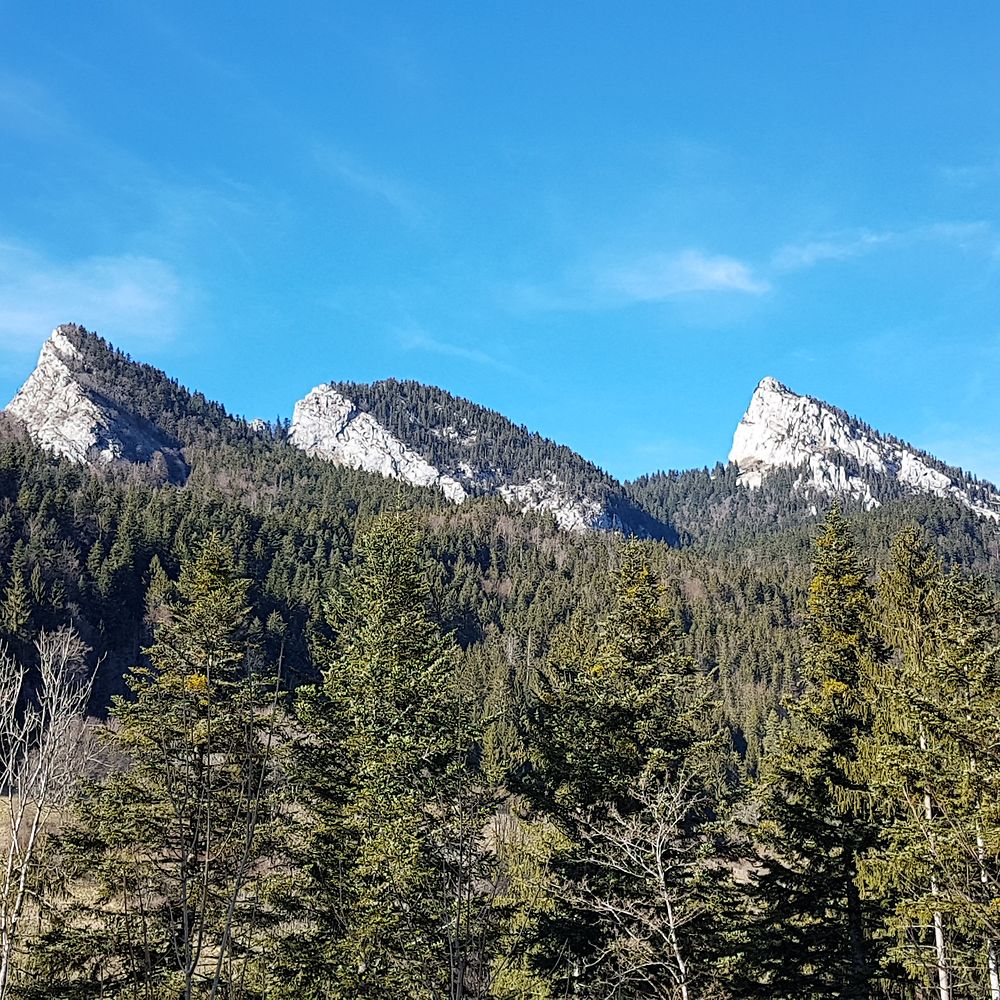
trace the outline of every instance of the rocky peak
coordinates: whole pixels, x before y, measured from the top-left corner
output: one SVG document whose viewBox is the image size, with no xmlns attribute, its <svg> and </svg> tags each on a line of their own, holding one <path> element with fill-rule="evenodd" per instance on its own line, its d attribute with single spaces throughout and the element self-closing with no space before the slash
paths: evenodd
<svg viewBox="0 0 1000 1000">
<path fill-rule="evenodd" d="M 161 465 L 163 475 L 174 481 L 183 481 L 188 471 L 176 442 L 149 422 L 117 405 L 100 392 L 84 369 L 78 343 L 83 329 L 73 323 L 56 327 L 43 346 L 35 369 L 6 408 L 6 412 L 22 422 L 31 438 L 41 446 L 76 463 L 95 462 L 101 464 L 124 462 Z"/>
<path fill-rule="evenodd" d="M 989 484 L 980 482 L 903 442 L 878 432 L 844 412 L 813 397 L 798 395 L 769 375 L 760 382 L 735 432 L 729 459 L 740 469 L 740 483 L 756 489 L 770 473 L 779 468 L 803 468 L 796 487 L 828 494 L 853 496 L 870 509 L 879 505 L 873 486 L 876 478 L 890 482 L 901 495 L 925 493 L 954 499 L 980 515 L 1000 521 L 1000 491 Z"/>
<path fill-rule="evenodd" d="M 327 384 L 316 387 L 295 405 L 290 435 L 293 444 L 308 453 L 338 464 L 402 480 L 413 485 L 439 487 L 449 500 L 460 504 L 466 497 L 466 492 L 456 480 L 442 473 L 393 435 L 370 414 L 357 408 L 352 401 Z"/>
<path fill-rule="evenodd" d="M 388 380 L 370 384 L 341 383 L 318 386 L 296 405 L 289 440 L 307 452 L 336 463 L 403 480 L 415 485 L 437 487 L 452 502 L 460 503 L 470 495 L 497 495 L 520 510 L 550 512 L 562 528 L 575 531 L 624 530 L 659 536 L 667 529 L 630 503 L 619 484 L 574 453 L 512 423 L 503 416 L 431 386 Z"/>
</svg>

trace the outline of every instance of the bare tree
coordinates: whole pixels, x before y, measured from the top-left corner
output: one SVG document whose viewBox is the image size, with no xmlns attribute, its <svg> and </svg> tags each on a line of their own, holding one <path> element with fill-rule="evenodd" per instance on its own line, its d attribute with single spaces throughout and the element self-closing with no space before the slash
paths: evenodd
<svg viewBox="0 0 1000 1000">
<path fill-rule="evenodd" d="M 603 946 L 587 959 L 598 995 L 609 997 L 627 995 L 630 988 L 639 988 L 644 995 L 670 1000 L 683 1000 L 711 994 L 709 970 L 699 967 L 696 926 L 709 915 L 709 884 L 718 881 L 718 865 L 708 860 L 705 838 L 692 832 L 708 800 L 695 774 L 683 773 L 670 780 L 667 776 L 647 777 L 634 796 L 640 808 L 625 815 L 614 807 L 580 816 L 582 857 L 590 872 L 588 878 L 566 884 L 559 893 L 573 908 L 589 912 L 611 930 Z"/>
<path fill-rule="evenodd" d="M 65 806 L 88 758 L 85 714 L 95 674 L 86 672 L 85 660 L 89 650 L 72 628 L 65 627 L 53 632 L 43 632 L 36 642 L 39 676 L 37 686 L 28 685 L 28 668 L 16 659 L 7 646 L 0 646 L 0 814 L 6 821 L 6 843 L 0 856 L 0 999 L 7 997 L 27 904 L 35 887 L 33 881 L 47 828 L 57 811 Z"/>
</svg>

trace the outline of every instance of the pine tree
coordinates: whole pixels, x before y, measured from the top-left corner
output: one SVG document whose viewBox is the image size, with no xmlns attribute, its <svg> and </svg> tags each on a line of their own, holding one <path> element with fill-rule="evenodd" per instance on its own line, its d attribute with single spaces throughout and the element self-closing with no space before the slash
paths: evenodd
<svg viewBox="0 0 1000 1000">
<path fill-rule="evenodd" d="M 872 625 L 872 590 L 859 563 L 843 517 L 836 505 L 829 513 L 815 547 L 813 579 L 809 589 L 804 687 L 801 697 L 788 706 L 789 718 L 784 736 L 764 764 L 758 797 L 761 819 L 755 834 L 764 852 L 755 892 L 759 915 L 752 926 L 748 978 L 741 990 L 754 996 L 798 1000 L 834 996 L 862 1000 L 875 996 L 881 956 L 877 942 L 878 916 L 873 902 L 862 897 L 858 865 L 878 843 L 879 825 L 871 813 L 871 795 L 862 780 L 860 756 L 870 725 L 867 690 L 873 670 L 887 655 Z"/>
<path fill-rule="evenodd" d="M 681 649 L 678 630 L 662 600 L 662 588 L 635 543 L 626 548 L 615 582 L 616 601 L 595 645 L 585 638 L 558 654 L 539 695 L 531 741 L 533 770 L 523 786 L 536 811 L 558 831 L 551 861 L 555 906 L 544 903 L 536 917 L 537 943 L 530 957 L 553 977 L 553 995 L 686 998 L 707 993 L 717 968 L 710 940 L 726 882 L 723 870 L 706 862 L 714 847 L 708 826 L 718 806 L 717 790 L 728 741 L 706 698 L 702 679 Z"/>
<path fill-rule="evenodd" d="M 17 568 L 13 573 L 4 593 L 3 602 L 0 608 L 0 619 L 7 634 L 16 639 L 24 640 L 31 622 L 32 610 L 31 600 L 23 572 Z"/>
<path fill-rule="evenodd" d="M 891 564 L 879 579 L 879 621 L 894 654 L 879 669 L 875 691 L 872 740 L 865 761 L 869 784 L 877 794 L 884 831 L 882 844 L 865 865 L 865 879 L 871 889 L 886 901 L 886 925 L 895 943 L 890 952 L 914 978 L 946 1000 L 953 998 L 953 950 L 949 945 L 941 878 L 942 851 L 948 838 L 934 791 L 954 778 L 956 761 L 934 718 L 948 692 L 935 651 L 939 597 L 943 580 L 942 567 L 917 528 L 908 528 L 893 538 Z"/>
<path fill-rule="evenodd" d="M 893 901 L 889 925 L 898 940 L 894 952 L 917 981 L 942 1000 L 968 995 L 1000 997 L 995 938 L 995 899 L 1000 895 L 997 874 L 1000 762 L 995 739 L 1000 723 L 1000 698 L 997 694 L 998 648 L 996 601 L 980 587 L 953 574 L 946 575 L 918 531 L 903 531 L 893 542 L 893 562 L 880 581 L 882 620 L 897 654 L 885 670 L 879 686 L 882 698 L 870 771 L 881 782 L 887 828 L 884 848 L 871 859 L 868 878 L 874 889 Z"/>
<path fill-rule="evenodd" d="M 105 983 L 103 995 L 127 997 L 236 998 L 252 996 L 261 869 L 272 853 L 272 829 L 277 813 L 269 748 L 275 716 L 274 691 L 268 691 L 247 638 L 251 619 L 247 580 L 236 576 L 231 550 L 211 535 L 192 562 L 183 567 L 170 615 L 156 629 L 147 667 L 136 669 L 129 679 L 133 698 L 114 700 L 114 724 L 104 733 L 109 749 L 128 765 L 95 786 L 83 802 L 76 827 L 64 838 L 64 863 L 86 881 L 82 896 L 55 918 L 58 925 L 48 939 L 52 983 L 98 978 Z"/>
<path fill-rule="evenodd" d="M 307 815 L 300 854 L 303 872 L 287 898 L 292 915 L 309 928 L 289 940 L 289 962 L 278 973 L 292 995 L 314 997 L 465 997 L 485 974 L 486 962 L 473 946 L 482 935 L 474 917 L 482 908 L 474 898 L 477 859 L 484 856 L 481 836 L 485 821 L 482 797 L 469 775 L 469 721 L 455 691 L 456 650 L 441 634 L 427 612 L 428 600 L 412 525 L 405 518 L 385 516 L 360 535 L 342 593 L 330 604 L 329 621 L 335 639 L 320 655 L 325 664 L 323 689 L 302 692 L 299 713 L 308 735 L 298 744 L 293 771 L 303 790 Z"/>
</svg>

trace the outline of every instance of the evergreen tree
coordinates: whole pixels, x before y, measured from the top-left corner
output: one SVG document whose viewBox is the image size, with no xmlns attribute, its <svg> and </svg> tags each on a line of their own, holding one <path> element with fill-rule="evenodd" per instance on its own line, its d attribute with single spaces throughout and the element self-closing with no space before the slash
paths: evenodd
<svg viewBox="0 0 1000 1000">
<path fill-rule="evenodd" d="M 17 568 L 13 573 L 4 593 L 3 602 L 0 608 L 0 616 L 4 630 L 14 639 L 23 640 L 26 636 L 31 620 L 32 607 L 30 595 L 25 581 L 23 572 Z"/>
<path fill-rule="evenodd" d="M 937 992 L 941 1000 L 951 1000 L 953 993 L 953 956 L 949 954 L 940 864 L 948 835 L 932 789 L 954 777 L 955 757 L 949 755 L 934 718 L 947 687 L 935 654 L 938 607 L 943 576 L 941 565 L 916 528 L 910 527 L 893 539 L 892 561 L 879 580 L 879 622 L 894 654 L 880 667 L 874 687 L 873 733 L 866 761 L 869 783 L 877 794 L 884 829 L 883 842 L 864 867 L 868 887 L 885 901 L 887 928 L 894 943 L 891 953 L 917 982 Z"/>
<path fill-rule="evenodd" d="M 882 783 L 887 830 L 885 847 L 870 861 L 868 876 L 874 890 L 893 903 L 889 923 L 897 942 L 894 952 L 919 984 L 944 1000 L 968 996 L 1000 996 L 994 929 L 994 900 L 997 896 L 998 800 L 996 733 L 1000 724 L 1000 699 L 997 695 L 997 611 L 995 602 L 981 587 L 945 573 L 919 532 L 910 528 L 894 539 L 892 564 L 880 581 L 881 617 L 896 652 L 879 685 L 881 706 L 871 768 L 873 776 Z"/>
<path fill-rule="evenodd" d="M 741 987 L 753 996 L 799 1000 L 840 997 L 862 1000 L 876 996 L 881 956 L 877 939 L 879 917 L 875 903 L 862 897 L 858 865 L 878 843 L 879 826 L 872 814 L 872 799 L 862 779 L 860 756 L 871 724 L 867 692 L 874 667 L 885 658 L 884 647 L 874 631 L 872 616 L 873 595 L 838 507 L 829 512 L 815 548 L 814 573 L 808 596 L 807 636 L 803 694 L 788 707 L 789 721 L 783 737 L 765 762 L 759 793 L 760 822 L 755 834 L 764 851 L 761 872 L 754 888 L 758 910 L 749 951 L 750 977 Z"/>
<path fill-rule="evenodd" d="M 537 941 L 531 956 L 554 980 L 553 995 L 684 998 L 708 995 L 717 967 L 710 941 L 726 880 L 721 868 L 706 861 L 717 846 L 709 835 L 727 739 L 706 698 L 702 679 L 681 650 L 676 626 L 662 602 L 662 588 L 635 544 L 626 548 L 616 580 L 616 601 L 596 644 L 583 639 L 557 657 L 539 695 L 531 741 L 534 769 L 523 786 L 535 808 L 559 833 L 552 852 L 554 906 L 544 903 L 536 917 Z"/>
<path fill-rule="evenodd" d="M 251 620 L 247 580 L 236 576 L 231 550 L 212 535 L 181 573 L 177 599 L 156 630 L 148 667 L 136 669 L 129 680 L 133 698 L 115 700 L 112 725 L 104 733 L 109 750 L 127 765 L 94 787 L 81 804 L 79 822 L 63 841 L 65 864 L 91 885 L 54 917 L 55 927 L 44 943 L 50 965 L 46 996 L 59 995 L 57 984 L 65 982 L 67 995 L 74 995 L 71 983 L 99 980 L 105 997 L 242 998 L 256 995 L 251 960 L 259 946 L 259 884 L 261 869 L 271 855 L 276 809 L 270 752 L 275 705 L 247 637 Z"/>
<path fill-rule="evenodd" d="M 342 593 L 330 604 L 329 621 L 335 638 L 320 654 L 325 665 L 323 689 L 302 692 L 299 713 L 308 735 L 298 743 L 294 771 L 303 790 L 308 815 L 302 835 L 302 874 L 287 897 L 292 914 L 309 928 L 289 941 L 288 963 L 278 974 L 293 995 L 314 997 L 429 998 L 472 996 L 473 984 L 485 975 L 485 963 L 473 946 L 482 936 L 474 921 L 481 907 L 473 897 L 485 817 L 481 799 L 469 777 L 470 734 L 467 717 L 455 691 L 456 650 L 428 615 L 428 600 L 412 525 L 404 518 L 392 516 L 379 519 L 358 540 Z"/>
</svg>

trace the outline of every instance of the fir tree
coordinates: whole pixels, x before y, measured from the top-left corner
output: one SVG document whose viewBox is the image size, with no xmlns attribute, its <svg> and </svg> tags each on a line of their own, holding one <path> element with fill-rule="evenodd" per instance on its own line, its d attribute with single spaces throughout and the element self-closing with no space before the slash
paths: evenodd
<svg viewBox="0 0 1000 1000">
<path fill-rule="evenodd" d="M 559 833 L 552 855 L 554 906 L 544 905 L 536 920 L 538 942 L 531 955 L 554 979 L 554 995 L 692 997 L 708 992 L 717 968 L 710 940 L 726 882 L 722 871 L 706 862 L 714 846 L 708 824 L 715 811 L 725 739 L 705 697 L 702 680 L 680 648 L 679 635 L 668 609 L 663 606 L 660 583 L 635 544 L 626 548 L 616 580 L 616 602 L 595 645 L 584 639 L 558 656 L 539 695 L 531 741 L 534 770 L 524 785 L 531 802 Z"/>
<path fill-rule="evenodd" d="M 31 598 L 25 581 L 23 572 L 19 569 L 15 569 L 5 590 L 0 613 L 4 629 L 13 639 L 24 640 L 31 622 L 32 610 Z"/>
<path fill-rule="evenodd" d="M 295 995 L 315 997 L 430 998 L 468 996 L 473 981 L 484 976 L 484 962 L 472 946 L 481 935 L 474 916 L 481 908 L 471 896 L 485 815 L 468 776 L 470 741 L 467 719 L 454 689 L 456 652 L 431 619 L 412 526 L 405 518 L 385 517 L 360 535 L 342 593 L 331 605 L 328 619 L 335 638 L 322 655 L 325 666 L 323 687 L 300 695 L 300 714 L 308 734 L 296 751 L 295 772 L 304 790 L 308 818 L 303 833 L 303 875 L 288 899 L 293 913 L 310 928 L 289 942 L 291 963 L 280 974 Z"/>
<path fill-rule="evenodd" d="M 944 571 L 917 530 L 906 530 L 893 541 L 893 563 L 880 581 L 882 620 L 897 652 L 879 684 L 882 700 L 871 768 L 874 778 L 881 781 L 887 817 L 886 844 L 869 863 L 869 879 L 874 890 L 892 902 L 890 926 L 896 937 L 895 953 L 919 984 L 945 1000 L 968 995 L 1000 997 L 994 922 L 998 844 L 998 757 L 995 738 L 1000 720 L 1000 700 L 997 695 L 997 604 L 981 587 Z"/>
<path fill-rule="evenodd" d="M 815 547 L 814 573 L 808 596 L 807 645 L 803 695 L 789 706 L 789 721 L 783 738 L 765 762 L 759 793 L 760 821 L 756 834 L 765 851 L 755 890 L 758 917 L 751 928 L 750 978 L 742 988 L 751 995 L 802 1000 L 834 996 L 862 1000 L 875 996 L 881 958 L 877 945 L 878 915 L 872 902 L 863 898 L 859 882 L 859 863 L 878 844 L 879 828 L 871 813 L 871 796 L 862 779 L 860 756 L 870 725 L 867 690 L 872 670 L 886 655 L 872 623 L 872 591 L 859 563 L 843 517 L 836 505 L 830 512 Z"/>
<path fill-rule="evenodd" d="M 97 899 L 74 899 L 47 940 L 52 983 L 100 978 L 105 996 L 204 998 L 253 996 L 254 933 L 259 923 L 258 885 L 262 866 L 271 853 L 276 808 L 269 748 L 275 712 L 247 638 L 251 617 L 247 580 L 236 576 L 231 551 L 215 536 L 208 538 L 194 561 L 184 566 L 169 617 L 158 625 L 149 655 L 150 667 L 137 669 L 129 679 L 133 698 L 115 700 L 113 725 L 105 732 L 107 746 L 128 765 L 95 787 L 82 803 L 79 822 L 64 839 L 65 864 L 92 883 Z"/>
</svg>

